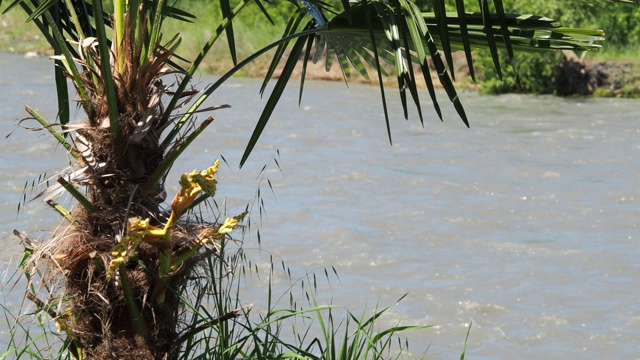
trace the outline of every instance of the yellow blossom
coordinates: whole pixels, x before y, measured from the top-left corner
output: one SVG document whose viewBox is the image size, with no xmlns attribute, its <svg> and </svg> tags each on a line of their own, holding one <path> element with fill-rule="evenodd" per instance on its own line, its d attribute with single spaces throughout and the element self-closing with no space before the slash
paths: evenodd
<svg viewBox="0 0 640 360">
<path fill-rule="evenodd" d="M 129 219 L 129 225 L 128 230 L 129 232 L 136 231 L 146 231 L 149 227 L 150 218 L 143 220 L 139 218 L 135 217 Z"/>
<path fill-rule="evenodd" d="M 71 318 L 72 314 L 72 309 L 71 307 L 66 309 L 65 313 L 59 316 L 55 319 L 56 330 L 59 332 L 63 332 L 64 331 L 69 333 L 70 332 L 69 319 Z"/>
<path fill-rule="evenodd" d="M 241 214 L 237 216 L 232 218 L 228 218 L 216 229 L 208 229 L 202 232 L 198 237 L 196 244 L 200 246 L 208 244 L 216 245 L 216 243 L 224 239 L 225 234 L 232 232 L 237 225 L 248 214 L 247 210 Z"/>
<path fill-rule="evenodd" d="M 149 219 L 131 218 L 129 221 L 128 233 L 121 239 L 119 243 L 114 246 L 111 251 L 112 259 L 107 270 L 107 279 L 110 279 L 114 275 L 116 270 L 125 260 L 128 255 L 135 250 L 144 237 L 149 227 Z"/>
<path fill-rule="evenodd" d="M 55 322 L 57 332 L 64 332 L 62 331 L 68 332 L 68 328 L 67 324 L 65 320 L 61 318 L 57 318 Z"/>
<path fill-rule="evenodd" d="M 219 166 L 219 160 L 216 160 L 214 165 L 202 171 L 198 174 L 192 174 L 192 181 L 196 183 L 200 186 L 201 190 L 205 192 L 208 196 L 215 196 L 217 181 L 215 177 Z"/>
<path fill-rule="evenodd" d="M 193 181 L 193 177 L 199 175 L 198 171 L 195 170 L 190 173 L 184 173 L 181 177 L 179 182 L 181 186 L 181 196 L 185 198 L 189 198 L 195 196 L 202 191 L 200 185 Z"/>
<path fill-rule="evenodd" d="M 208 196 L 215 196 L 217 181 L 215 178 L 219 165 L 219 161 L 217 159 L 214 165 L 200 172 L 195 170 L 190 173 L 184 173 L 181 177 L 179 182 L 181 186 L 181 192 L 174 197 L 171 206 L 173 211 L 179 216 L 192 204 L 198 194 L 204 191 Z"/>
<path fill-rule="evenodd" d="M 234 218 L 227 218 L 218 230 L 219 235 L 220 234 L 224 234 L 232 232 L 234 228 L 238 223 L 238 219 Z"/>
<path fill-rule="evenodd" d="M 224 234 L 232 232 L 235 227 L 238 223 L 244 219 L 244 218 L 248 213 L 248 211 L 246 211 L 235 217 L 231 218 L 227 218 L 223 223 L 218 229 L 218 234 Z"/>
<path fill-rule="evenodd" d="M 202 171 L 201 174 L 204 177 L 209 181 L 216 181 L 215 176 L 218 170 L 219 166 L 219 160 L 216 160 L 213 166 L 210 167 Z"/>
</svg>

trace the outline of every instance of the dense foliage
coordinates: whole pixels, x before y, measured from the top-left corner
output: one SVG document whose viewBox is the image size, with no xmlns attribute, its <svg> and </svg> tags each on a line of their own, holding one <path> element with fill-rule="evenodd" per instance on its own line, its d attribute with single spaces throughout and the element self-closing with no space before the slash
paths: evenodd
<svg viewBox="0 0 640 360">
<path fill-rule="evenodd" d="M 625 50 L 625 46 L 634 46 L 640 44 L 640 4 L 627 4 L 621 5 L 614 2 L 583 0 L 553 0 L 545 1 L 511 0 L 504 3 L 505 11 L 511 13 L 544 15 L 557 21 L 564 26 L 571 27 L 603 29 L 607 35 L 607 42 L 604 52 Z M 416 4 L 425 11 L 433 11 L 433 0 L 416 0 Z M 455 11 L 456 0 L 445 0 L 446 11 Z M 469 2 L 467 11 L 480 11 L 477 3 Z"/>
<path fill-rule="evenodd" d="M 637 59 L 640 48 L 640 7 L 636 4 L 626 4 L 622 5 L 608 2 L 594 2 L 582 0 L 542 1 L 513 0 L 505 4 L 506 11 L 541 14 L 556 20 L 564 26 L 601 29 L 606 32 L 607 43 L 599 53 L 587 54 L 586 60 L 592 60 L 596 57 L 603 58 Z M 566 72 L 575 69 L 567 64 L 562 54 L 546 54 L 542 56 L 530 54 L 517 54 L 514 63 L 517 73 L 512 69 L 507 69 L 501 81 L 496 74 L 491 57 L 487 52 L 478 52 L 475 65 L 483 74 L 480 78 L 481 92 L 496 94 L 512 92 L 523 92 L 541 94 L 576 95 L 582 94 L 566 88 L 566 79 L 576 75 Z M 635 86 L 625 89 L 628 84 L 621 85 L 617 84 L 613 87 L 622 87 L 624 96 L 633 96 Z M 604 93 L 600 91 L 599 95 L 615 95 L 615 93 Z M 507 55 L 502 53 L 502 60 L 507 61 Z M 573 9 L 567 12 L 567 8 Z"/>
<path fill-rule="evenodd" d="M 622 5 L 609 2 L 597 2 L 581 0 L 564 0 L 542 1 L 512 0 L 505 4 L 507 11 L 517 10 L 521 13 L 525 12 L 545 15 L 554 19 L 566 26 L 602 29 L 607 35 L 607 43 L 603 50 L 617 52 L 624 49 L 628 46 L 640 44 L 640 7 L 636 4 L 626 4 Z"/>
</svg>

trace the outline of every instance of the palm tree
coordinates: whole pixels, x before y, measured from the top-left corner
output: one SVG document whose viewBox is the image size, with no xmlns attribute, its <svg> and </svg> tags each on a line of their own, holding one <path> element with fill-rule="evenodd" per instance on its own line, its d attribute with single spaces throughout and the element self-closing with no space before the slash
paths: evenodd
<svg viewBox="0 0 640 360">
<path fill-rule="evenodd" d="M 162 32 L 165 18 L 193 21 L 191 14 L 164 0 L 114 0 L 114 14 L 105 13 L 101 1 L 67 0 L 14 0 L 9 6 L 23 9 L 53 47 L 59 112 L 57 126 L 43 118 L 28 106 L 27 111 L 67 149 L 72 160 L 69 167 L 53 177 L 57 183 L 39 193 L 64 219 L 51 238 L 40 243 L 21 234 L 29 260 L 23 265 L 30 280 L 39 272 L 52 299 L 60 300 L 55 311 L 29 287 L 27 297 L 51 313 L 60 329 L 67 333 L 65 347 L 76 359 L 113 358 L 175 359 L 189 337 L 239 314 L 232 309 L 221 310 L 217 320 L 180 328 L 186 284 L 192 271 L 204 260 L 220 254 L 229 234 L 247 213 L 218 222 L 186 222 L 181 216 L 215 194 L 217 164 L 203 171 L 184 174 L 180 180 L 181 189 L 167 210 L 162 205 L 166 197 L 164 186 L 167 173 L 187 147 L 213 120 L 196 121 L 194 114 L 219 108 L 201 108 L 202 103 L 237 71 L 275 47 L 276 51 L 260 92 L 264 92 L 279 63 L 284 66 L 250 138 L 240 165 L 246 162 L 299 62 L 302 67 L 302 91 L 307 63 L 323 60 L 329 70 L 335 58 L 346 79 L 353 70 L 367 79 L 372 69 L 379 79 L 392 67 L 406 118 L 410 96 L 422 119 L 417 82 L 422 76 L 437 113 L 441 115 L 430 73 L 433 69 L 463 122 L 470 124 L 453 85 L 452 51 L 463 50 L 473 77 L 471 52 L 478 47 L 489 48 L 499 74 L 498 49 L 504 49 L 512 59 L 514 51 L 595 50 L 604 38 L 602 31 L 565 28 L 542 16 L 506 14 L 501 0 L 480 0 L 479 12 L 467 13 L 464 0 L 456 0 L 456 13 L 446 13 L 444 0 L 434 1 L 434 13 L 424 13 L 410 0 L 362 0 L 354 4 L 344 0 L 338 10 L 316 0 L 294 0 L 297 10 L 293 13 L 282 38 L 245 59 L 237 59 L 233 26 L 235 17 L 250 6 L 257 6 L 270 21 L 262 0 L 219 0 L 224 18 L 187 70 L 172 62 L 179 49 L 180 37 Z M 210 49 L 225 33 L 235 65 L 202 92 L 189 87 L 191 79 Z M 83 122 L 69 123 L 69 78 L 78 94 L 78 103 L 88 118 Z M 78 207 L 68 211 L 55 199 L 65 191 L 77 199 Z M 391 136 L 383 81 L 378 81 L 390 141 Z M 177 81 L 171 85 L 169 74 Z"/>
</svg>

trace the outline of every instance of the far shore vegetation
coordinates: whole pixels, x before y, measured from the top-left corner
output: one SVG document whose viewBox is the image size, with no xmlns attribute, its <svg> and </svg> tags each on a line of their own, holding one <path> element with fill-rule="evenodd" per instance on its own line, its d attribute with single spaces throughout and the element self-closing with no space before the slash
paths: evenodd
<svg viewBox="0 0 640 360">
<path fill-rule="evenodd" d="M 579 0 L 557 0 L 541 2 L 534 2 L 523 0 L 506 1 L 507 11 L 543 14 L 569 27 L 601 29 L 605 31 L 607 41 L 599 51 L 569 57 L 563 53 L 535 54 L 517 54 L 515 62 L 520 82 L 516 81 L 516 74 L 510 67 L 502 80 L 497 78 L 489 51 L 476 52 L 474 56 L 476 71 L 480 75 L 474 83 L 468 75 L 463 55 L 458 57 L 461 72 L 457 79 L 457 87 L 475 90 L 489 94 L 516 93 L 550 94 L 566 96 L 626 97 L 640 98 L 640 5 L 601 2 L 594 4 Z M 294 5 L 286 0 L 274 0 L 268 6 L 276 25 L 257 20 L 263 15 L 256 9 L 250 9 L 241 14 L 235 21 L 238 31 L 236 35 L 238 55 L 242 57 L 254 52 L 282 34 Z M 181 54 L 186 59 L 193 59 L 200 50 L 199 46 L 208 39 L 213 29 L 201 24 L 206 23 L 218 24 L 223 19 L 216 1 L 182 0 L 180 5 L 198 18 L 193 22 L 167 21 L 165 28 L 170 33 L 179 33 L 182 39 Z M 25 13 L 15 12 L 10 16 L 3 17 L 0 21 L 0 51 L 35 56 L 49 56 L 53 51 L 33 23 L 27 23 Z M 222 39 L 213 50 L 217 57 L 206 57 L 198 70 L 206 73 L 219 74 L 232 65 L 231 55 L 223 49 L 228 45 Z M 269 68 L 270 57 L 266 56 L 256 60 L 239 72 L 240 77 L 263 77 Z M 309 67 L 307 77 L 320 80 L 342 80 L 342 75 L 337 67 L 327 73 L 322 65 Z M 432 10 L 429 0 L 415 1 L 426 11 Z M 446 0 L 450 11 L 455 10 L 455 0 Z M 110 1 L 105 1 L 105 10 L 112 6 Z M 340 0 L 331 0 L 326 2 L 338 5 Z M 505 52 L 502 56 L 506 64 L 508 59 Z M 7 5 L 3 3 L 0 12 L 4 11 Z M 356 77 L 355 81 L 368 81 Z M 573 11 L 565 11 L 568 6 Z"/>
</svg>

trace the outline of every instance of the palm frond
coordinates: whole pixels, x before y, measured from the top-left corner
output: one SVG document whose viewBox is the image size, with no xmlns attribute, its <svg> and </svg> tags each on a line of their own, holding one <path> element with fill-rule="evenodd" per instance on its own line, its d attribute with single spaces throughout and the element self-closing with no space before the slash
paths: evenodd
<svg viewBox="0 0 640 360">
<path fill-rule="evenodd" d="M 297 39 L 291 51 L 280 76 L 270 96 L 254 130 L 248 145 L 242 157 L 240 167 L 246 161 L 261 134 L 287 85 L 300 56 L 302 53 L 306 42 L 309 40 L 310 36 L 305 36 Z"/>
<path fill-rule="evenodd" d="M 408 115 L 406 89 L 410 92 L 414 104 L 422 121 L 422 117 L 417 88 L 417 78 L 411 64 L 419 65 L 438 116 L 442 119 L 427 61 L 430 57 L 440 82 L 461 119 L 469 127 L 469 123 L 452 81 L 454 79 L 451 52 L 462 49 L 466 54 L 467 62 L 473 78 L 471 52 L 481 48 L 490 49 L 497 72 L 501 72 L 498 50 L 506 50 L 511 60 L 515 51 L 536 52 L 563 50 L 597 50 L 604 39 L 604 33 L 600 30 L 590 30 L 561 27 L 554 20 L 542 16 L 510 14 L 505 13 L 502 0 L 492 0 L 495 12 L 491 12 L 488 0 L 480 0 L 481 12 L 466 12 L 463 0 L 456 1 L 457 12 L 445 12 L 443 0 L 434 1 L 435 13 L 422 13 L 412 1 L 404 0 L 379 1 L 364 0 L 359 3 L 343 6 L 345 10 L 327 21 L 323 11 L 327 9 L 317 0 L 295 0 L 311 19 L 305 29 L 316 33 L 316 38 L 306 37 L 307 49 L 303 58 L 301 87 L 302 91 L 308 61 L 318 62 L 324 53 L 325 68 L 330 71 L 335 58 L 346 80 L 350 77 L 352 67 L 362 76 L 368 79 L 366 64 L 380 75 L 386 73 L 381 61 L 393 66 L 398 80 L 398 89 L 405 117 Z M 246 148 L 240 166 L 245 162 L 267 122 L 279 97 L 272 94 Z M 278 49 L 261 88 L 262 94 L 284 53 L 287 41 Z M 282 38 L 292 36 L 299 25 L 300 17 L 293 17 Z M 391 135 L 384 88 L 380 77 L 381 96 L 390 141 Z M 275 91 L 281 92 L 284 85 L 290 80 L 281 76 Z M 441 52 L 445 55 L 451 75 L 441 57 Z M 314 56 L 309 56 L 312 42 L 315 46 Z M 289 56 L 300 56 L 301 52 Z"/>
<path fill-rule="evenodd" d="M 208 53 L 224 31 L 232 22 L 235 17 L 250 3 L 256 3 L 268 21 L 273 22 L 259 0 L 241 0 L 234 8 L 228 16 L 224 18 L 216 29 L 213 35 L 211 36 L 198 55 L 192 62 L 191 66 L 186 71 L 178 87 L 174 93 L 166 107 L 166 110 L 160 123 L 167 123 L 171 114 L 173 109 L 175 109 L 183 95 L 193 76 Z M 187 113 L 180 121 L 176 122 L 164 139 L 161 145 L 162 150 L 168 148 L 179 133 L 182 128 L 186 123 L 189 113 Z M 196 101 L 196 105 L 190 110 L 195 111 L 208 95 L 207 93 L 203 93 Z M 236 69 L 243 67 L 236 65 Z M 243 64 L 249 63 L 243 61 Z"/>
<path fill-rule="evenodd" d="M 234 65 L 237 65 L 237 57 L 235 40 L 233 22 L 230 22 L 226 30 L 229 51 Z M 220 7 L 222 14 L 223 18 L 229 18 L 232 14 L 231 4 L 230 4 L 229 0 L 220 0 Z"/>
<path fill-rule="evenodd" d="M 463 50 L 467 47 L 471 50 L 490 47 L 487 39 L 492 38 L 498 48 L 507 49 L 505 37 L 499 33 L 502 21 L 509 31 L 509 38 L 514 50 L 530 52 L 567 49 L 580 50 L 594 50 L 600 48 L 599 42 L 604 41 L 604 33 L 600 30 L 589 30 L 560 27 L 552 19 L 540 16 L 530 15 L 505 14 L 501 21 L 499 14 L 467 13 L 462 17 L 457 13 L 450 12 L 446 14 L 447 37 L 450 41 L 452 50 Z M 349 22 L 345 13 L 338 15 L 330 21 L 327 28 L 318 32 L 322 39 L 317 43 L 326 45 L 334 50 L 352 48 L 358 53 L 371 52 L 371 43 L 368 38 L 367 23 L 367 15 L 364 5 L 351 6 L 350 16 L 352 20 Z M 417 24 L 425 24 L 427 29 L 421 29 L 420 44 L 416 44 L 415 36 L 411 36 L 410 50 L 419 53 L 419 46 L 424 46 L 431 36 L 436 42 L 441 40 L 438 29 L 438 16 L 434 13 L 421 13 L 421 20 L 411 14 L 406 14 Z M 392 30 L 389 23 L 385 23 L 383 19 L 397 15 L 397 11 L 390 7 L 384 7 L 377 17 L 372 18 L 381 57 L 395 46 L 384 34 Z M 409 31 L 412 24 L 402 20 L 398 25 Z M 486 34 L 485 21 L 491 22 L 491 38 Z M 463 26 L 468 35 L 464 35 Z M 419 56 L 415 61 L 420 61 Z"/>
<path fill-rule="evenodd" d="M 478 13 L 464 12 L 464 0 L 457 1 L 458 13 L 443 13 L 439 7 L 438 13 L 421 13 L 412 1 L 400 0 L 386 2 L 366 1 L 344 7 L 344 11 L 325 23 L 323 15 L 313 0 L 298 1 L 305 6 L 312 19 L 306 29 L 317 34 L 316 39 L 308 38 L 304 57 L 301 84 L 301 94 L 304 83 L 305 70 L 309 60 L 316 62 L 326 53 L 325 66 L 328 71 L 332 67 L 335 56 L 345 78 L 350 78 L 352 65 L 362 77 L 368 78 L 367 70 L 363 64 L 367 64 L 380 75 L 386 72 L 380 61 L 394 65 L 405 118 L 407 114 L 407 105 L 405 91 L 409 89 L 421 120 L 422 116 L 417 92 L 416 77 L 410 64 L 419 64 L 435 109 L 442 120 L 441 112 L 436 97 L 427 62 L 427 56 L 432 59 L 441 84 L 464 123 L 469 126 L 465 112 L 442 59 L 436 42 L 441 42 L 451 70 L 452 61 L 450 55 L 453 50 L 464 50 L 472 76 L 471 51 L 480 48 L 488 48 L 492 51 L 496 69 L 500 71 L 497 50 L 506 49 L 511 58 L 514 51 L 542 52 L 556 50 L 595 50 L 601 46 L 597 43 L 604 40 L 604 33 L 599 30 L 574 29 L 561 27 L 549 18 L 531 15 L 505 14 L 501 0 L 493 0 L 497 13 L 489 12 L 488 1 L 481 2 L 483 11 Z M 274 105 L 270 100 L 256 127 L 246 148 L 240 166 L 245 162 L 265 126 Z M 263 91 L 282 55 L 281 49 L 275 57 L 261 89 Z M 380 80 L 381 95 L 390 141 L 391 136 L 384 88 Z M 310 57 L 310 46 L 313 41 L 316 47 L 315 55 Z M 291 36 L 291 29 L 283 36 Z M 291 24 L 289 29 L 296 27 Z"/>
</svg>

